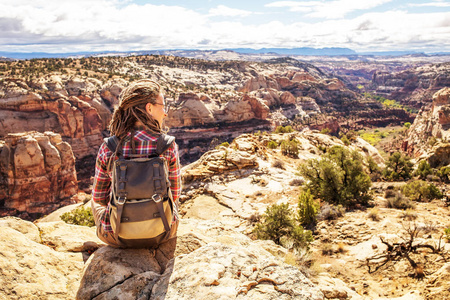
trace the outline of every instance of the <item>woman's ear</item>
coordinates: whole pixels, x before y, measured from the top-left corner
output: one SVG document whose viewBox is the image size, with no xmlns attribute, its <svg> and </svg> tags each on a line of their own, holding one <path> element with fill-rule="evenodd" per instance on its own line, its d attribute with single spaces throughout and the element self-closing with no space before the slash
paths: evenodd
<svg viewBox="0 0 450 300">
<path fill-rule="evenodd" d="M 147 113 L 151 115 L 151 111 L 152 107 L 151 103 L 147 103 L 145 107 Z"/>
</svg>

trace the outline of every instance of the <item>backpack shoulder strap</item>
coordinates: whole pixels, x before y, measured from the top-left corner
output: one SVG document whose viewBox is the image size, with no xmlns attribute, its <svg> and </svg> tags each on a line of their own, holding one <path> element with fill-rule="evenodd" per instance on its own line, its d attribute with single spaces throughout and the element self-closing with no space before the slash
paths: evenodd
<svg viewBox="0 0 450 300">
<path fill-rule="evenodd" d="M 157 141 L 157 147 L 156 151 L 158 156 L 165 152 L 171 145 L 174 142 L 175 138 L 176 137 L 164 134 L 161 134 Z"/>
<path fill-rule="evenodd" d="M 109 150 L 113 152 L 113 153 L 117 151 L 118 154 L 122 154 L 122 149 L 117 149 L 119 145 L 119 140 L 116 135 L 107 138 L 104 138 L 104 141 Z"/>
</svg>

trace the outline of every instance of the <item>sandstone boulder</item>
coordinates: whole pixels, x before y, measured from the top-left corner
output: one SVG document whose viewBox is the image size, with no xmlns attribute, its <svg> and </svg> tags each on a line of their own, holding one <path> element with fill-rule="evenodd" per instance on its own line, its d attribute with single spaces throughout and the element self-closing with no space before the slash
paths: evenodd
<svg viewBox="0 0 450 300">
<path fill-rule="evenodd" d="M 58 252 L 48 247 L 37 242 L 26 235 L 10 227 L 0 226 L 0 299 L 20 300 L 25 299 L 74 299 L 76 293 L 79 285 L 80 274 L 84 264 L 81 253 L 70 253 Z M 27 227 L 34 226 L 31 222 Z"/>
</svg>

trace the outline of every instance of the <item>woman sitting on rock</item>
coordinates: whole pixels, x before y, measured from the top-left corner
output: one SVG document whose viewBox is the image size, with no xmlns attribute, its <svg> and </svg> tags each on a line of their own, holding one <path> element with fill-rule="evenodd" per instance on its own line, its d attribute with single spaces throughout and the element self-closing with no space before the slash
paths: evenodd
<svg viewBox="0 0 450 300">
<path fill-rule="evenodd" d="M 162 128 L 164 119 L 168 115 L 161 87 L 158 83 L 147 79 L 134 82 L 122 91 L 119 97 L 119 105 L 115 110 L 110 125 L 111 135 L 116 136 L 118 143 L 113 145 L 116 152 L 112 151 L 110 142 L 106 142 L 101 145 L 96 161 L 95 176 L 92 194 L 92 208 L 98 236 L 102 241 L 113 247 L 140 247 L 126 242 L 127 241 L 117 234 L 127 228 L 129 236 L 135 234 L 128 228 L 135 228 L 138 232 L 144 226 L 146 231 L 152 231 L 152 225 L 141 225 L 137 221 L 135 227 L 123 225 L 127 209 L 126 202 L 131 203 L 134 199 L 127 199 L 127 192 L 120 193 L 120 189 L 113 181 L 113 172 L 117 172 L 113 162 L 120 157 L 125 160 L 135 157 L 158 157 L 157 153 L 157 141 L 161 142 L 164 135 Z M 177 143 L 166 140 L 166 150 L 159 157 L 163 157 L 167 163 L 166 172 L 168 176 L 168 182 L 163 185 L 171 187 L 166 189 L 166 195 L 171 193 L 173 201 L 169 215 L 171 219 L 163 223 L 167 233 L 161 241 L 171 241 L 175 237 L 179 219 L 178 212 L 178 201 L 181 189 L 179 157 Z M 167 212 L 167 196 L 163 199 L 150 196 L 148 200 L 155 200 L 154 203 L 164 202 Z M 117 225 L 116 219 L 121 220 L 122 225 Z M 123 212 L 119 207 L 123 201 Z M 133 213 L 141 218 L 138 211 Z M 119 226 L 121 230 L 113 230 Z M 158 211 L 153 215 L 159 216 Z M 162 149 L 160 144 L 158 150 Z"/>
</svg>

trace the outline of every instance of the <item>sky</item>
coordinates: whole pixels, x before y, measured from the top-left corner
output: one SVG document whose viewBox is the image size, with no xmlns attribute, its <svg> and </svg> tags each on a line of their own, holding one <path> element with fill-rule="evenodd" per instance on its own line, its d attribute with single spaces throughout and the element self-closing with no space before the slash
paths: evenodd
<svg viewBox="0 0 450 300">
<path fill-rule="evenodd" d="M 38 52 L 125 51 L 169 49 L 198 49 L 205 50 L 239 48 L 290 48 L 311 47 L 315 48 L 336 47 L 349 48 L 358 52 L 383 51 L 450 52 L 450 0 L 310 0 L 306 1 L 226 0 L 157 0 L 153 1 L 141 0 L 0 0 L 0 51 L 17 52 Z"/>
</svg>

